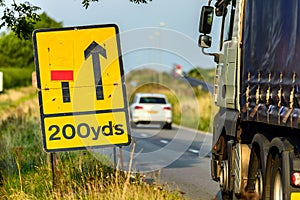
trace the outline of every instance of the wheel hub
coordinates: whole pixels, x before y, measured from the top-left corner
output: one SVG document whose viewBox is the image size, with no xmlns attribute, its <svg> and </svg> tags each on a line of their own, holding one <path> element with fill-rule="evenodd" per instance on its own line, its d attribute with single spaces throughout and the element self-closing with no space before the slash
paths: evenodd
<svg viewBox="0 0 300 200">
<path fill-rule="evenodd" d="M 228 167 L 228 162 L 229 161 L 225 160 L 223 162 L 222 160 L 220 174 L 220 179 L 219 183 L 220 185 L 221 191 L 226 192 L 228 191 L 228 174 L 229 170 Z"/>
<path fill-rule="evenodd" d="M 283 195 L 282 184 L 280 172 L 281 171 L 277 170 L 274 181 L 274 187 L 273 194 L 274 200 L 281 200 L 283 199 Z"/>
<path fill-rule="evenodd" d="M 263 179 L 262 174 L 260 169 L 259 169 L 256 175 L 255 182 L 255 192 L 259 198 L 260 199 L 262 199 L 263 191 Z"/>
</svg>

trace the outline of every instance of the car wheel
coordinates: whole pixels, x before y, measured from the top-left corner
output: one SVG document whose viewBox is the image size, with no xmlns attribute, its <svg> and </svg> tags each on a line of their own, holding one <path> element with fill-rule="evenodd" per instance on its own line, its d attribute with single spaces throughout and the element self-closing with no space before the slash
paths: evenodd
<svg viewBox="0 0 300 200">
<path fill-rule="evenodd" d="M 133 122 L 131 122 L 131 128 L 136 128 L 137 126 L 137 124 Z"/>
<path fill-rule="evenodd" d="M 172 123 L 165 123 L 163 127 L 164 129 L 168 129 L 171 130 L 172 128 Z"/>
</svg>

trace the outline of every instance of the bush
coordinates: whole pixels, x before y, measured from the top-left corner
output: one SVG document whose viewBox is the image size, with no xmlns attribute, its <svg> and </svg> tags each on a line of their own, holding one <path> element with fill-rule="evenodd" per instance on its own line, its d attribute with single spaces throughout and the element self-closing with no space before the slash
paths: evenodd
<svg viewBox="0 0 300 200">
<path fill-rule="evenodd" d="M 32 83 L 32 71 L 34 70 L 27 68 L 0 68 L 0 71 L 3 72 L 3 86 L 4 90 L 7 89 L 25 86 L 31 85 Z"/>
</svg>

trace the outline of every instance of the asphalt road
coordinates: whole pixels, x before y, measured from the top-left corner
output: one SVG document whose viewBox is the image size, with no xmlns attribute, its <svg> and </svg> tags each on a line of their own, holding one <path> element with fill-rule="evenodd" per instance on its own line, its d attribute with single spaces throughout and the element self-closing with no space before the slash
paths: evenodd
<svg viewBox="0 0 300 200">
<path fill-rule="evenodd" d="M 196 78 L 186 76 L 182 78 L 187 81 L 192 87 L 196 87 L 201 86 L 202 90 L 205 91 L 212 93 L 213 93 L 214 89 L 214 87 L 208 83 L 205 82 Z"/>
<path fill-rule="evenodd" d="M 117 147 L 117 159 L 122 155 L 122 162 L 118 159 L 118 167 L 127 171 L 129 169 L 130 163 L 133 171 L 145 174 L 147 179 L 155 182 L 160 185 L 167 185 L 172 189 L 176 189 L 184 193 L 184 197 L 194 200 L 204 199 L 205 200 L 214 199 L 218 191 L 218 184 L 210 179 L 210 150 L 212 135 L 198 132 L 190 129 L 179 127 L 175 127 L 171 130 L 166 130 L 154 125 L 148 126 L 140 126 L 134 129 L 132 135 L 132 144 L 127 147 L 123 147 L 121 151 Z M 102 153 L 103 153 L 109 156 L 113 159 L 113 149 L 102 149 Z M 133 152 L 132 147 L 135 147 Z"/>
</svg>

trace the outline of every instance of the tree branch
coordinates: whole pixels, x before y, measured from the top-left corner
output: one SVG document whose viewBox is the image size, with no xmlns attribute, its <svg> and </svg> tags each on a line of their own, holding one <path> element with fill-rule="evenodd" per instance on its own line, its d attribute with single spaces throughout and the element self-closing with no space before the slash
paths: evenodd
<svg viewBox="0 0 300 200">
<path fill-rule="evenodd" d="M 34 28 L 34 24 L 38 21 L 39 21 L 39 16 L 36 11 L 40 10 L 40 8 L 31 4 L 27 1 L 19 4 L 14 0 L 10 8 L 5 4 L 5 0 L 0 0 L 0 7 L 4 7 L 4 11 L 2 16 L 0 19 L 0 28 L 7 27 L 13 31 L 20 39 L 30 39 L 31 35 L 32 32 Z M 82 4 L 85 9 L 89 7 L 91 2 L 99 2 L 99 0 L 82 0 Z M 131 0 L 129 1 L 138 4 L 142 3 L 147 4 L 147 3 L 153 1 L 151 0 Z"/>
<path fill-rule="evenodd" d="M 130 2 L 133 2 L 139 4 L 139 3 L 143 3 L 148 4 L 146 3 L 153 1 L 151 0 L 130 0 Z"/>
</svg>

